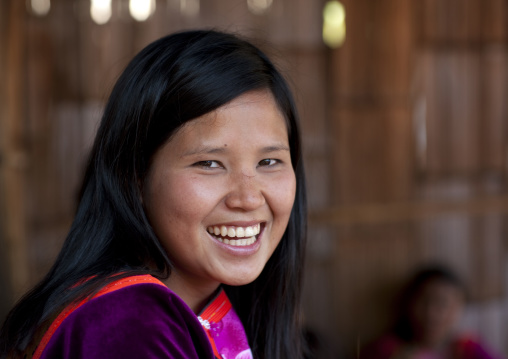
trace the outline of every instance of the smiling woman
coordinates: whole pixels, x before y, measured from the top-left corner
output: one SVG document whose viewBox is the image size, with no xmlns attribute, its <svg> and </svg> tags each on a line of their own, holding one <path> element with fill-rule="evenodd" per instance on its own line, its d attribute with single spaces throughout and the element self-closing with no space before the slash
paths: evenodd
<svg viewBox="0 0 508 359">
<path fill-rule="evenodd" d="M 300 291 L 305 242 L 306 214 L 304 183 L 296 109 L 287 84 L 275 67 L 259 49 L 233 35 L 212 31 L 189 31 L 168 36 L 149 45 L 133 59 L 115 85 L 105 110 L 90 157 L 77 214 L 58 259 L 44 280 L 22 299 L 11 312 L 3 326 L 0 338 L 0 356 L 36 358 L 133 358 L 303 358 L 300 322 Z"/>
<path fill-rule="evenodd" d="M 181 297 L 197 313 L 221 283 L 231 285 L 245 285 L 257 278 L 280 241 L 287 225 L 295 197 L 296 180 L 291 162 L 286 123 L 269 90 L 257 91 L 245 93 L 211 113 L 206 114 L 186 124 L 164 145 L 154 155 L 145 183 L 143 196 L 146 212 L 156 234 L 174 265 L 173 273 L 166 281 L 167 285 Z"/>
</svg>

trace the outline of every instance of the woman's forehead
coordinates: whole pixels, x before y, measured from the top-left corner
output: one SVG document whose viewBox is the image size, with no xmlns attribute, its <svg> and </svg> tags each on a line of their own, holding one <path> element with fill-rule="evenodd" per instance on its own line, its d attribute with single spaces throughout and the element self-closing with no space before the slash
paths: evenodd
<svg viewBox="0 0 508 359">
<path fill-rule="evenodd" d="M 196 118 L 188 121 L 179 128 L 175 133 L 185 133 L 190 131 L 194 131 L 205 128 L 213 132 L 214 128 L 219 128 L 226 125 L 227 121 L 234 120 L 242 120 L 247 114 L 251 118 L 255 118 L 257 114 L 264 116 L 269 112 L 272 118 L 277 121 L 279 117 L 284 119 L 285 123 L 285 117 L 272 94 L 269 90 L 258 90 L 245 93 L 235 98 L 229 102 L 221 106 L 214 110 Z"/>
</svg>

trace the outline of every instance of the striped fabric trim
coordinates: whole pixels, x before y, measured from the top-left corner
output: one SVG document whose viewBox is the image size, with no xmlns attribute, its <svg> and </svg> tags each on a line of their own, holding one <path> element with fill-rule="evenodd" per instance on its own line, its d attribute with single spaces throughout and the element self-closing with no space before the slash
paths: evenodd
<svg viewBox="0 0 508 359">
<path fill-rule="evenodd" d="M 166 286 L 159 280 L 150 275 L 136 275 L 138 276 L 133 276 L 122 278 L 116 281 L 112 282 L 105 286 L 90 299 L 85 299 L 79 302 L 71 304 L 64 309 L 51 324 L 41 340 L 32 358 L 33 359 L 40 359 L 41 356 L 45 348 L 58 328 L 66 318 L 85 303 L 90 300 L 126 287 L 137 284 L 148 283 L 158 284 L 164 286 Z"/>
<path fill-rule="evenodd" d="M 224 290 L 221 288 L 219 293 L 212 301 L 202 312 L 198 317 L 199 320 L 203 327 L 212 346 L 214 354 L 218 359 L 222 358 L 218 351 L 214 340 L 211 334 L 210 329 L 210 323 L 216 323 L 220 322 L 229 311 L 232 307 L 232 305 Z"/>
</svg>

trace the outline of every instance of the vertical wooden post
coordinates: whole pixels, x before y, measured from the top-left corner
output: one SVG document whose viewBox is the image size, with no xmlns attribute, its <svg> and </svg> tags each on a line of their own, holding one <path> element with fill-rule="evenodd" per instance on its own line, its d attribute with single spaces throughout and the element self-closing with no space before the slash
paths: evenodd
<svg viewBox="0 0 508 359">
<path fill-rule="evenodd" d="M 331 140 L 331 205 L 339 205 L 345 208 L 359 204 L 404 202 L 411 198 L 413 183 L 412 126 L 411 87 L 413 43 L 412 2 L 404 0 L 373 1 L 367 0 L 343 0 L 346 11 L 346 39 L 344 45 L 330 53 L 330 96 L 329 112 Z M 340 337 L 346 351 L 343 355 L 354 357 L 358 349 L 374 338 L 390 321 L 390 313 L 384 309 L 390 307 L 392 296 L 383 284 L 397 282 L 410 265 L 415 242 L 411 240 L 411 228 L 408 224 L 386 223 L 376 225 L 372 224 L 346 225 L 338 228 L 334 250 L 334 258 L 330 270 L 335 276 L 331 292 L 335 301 L 334 308 L 336 335 Z"/>
<path fill-rule="evenodd" d="M 28 263 L 26 239 L 26 216 L 24 194 L 25 172 L 27 165 L 27 157 L 25 148 L 23 107 L 24 57 L 25 3 L 21 1 L 11 1 L 6 7 L 5 25 L 4 46 L 5 51 L 2 55 L 2 76 L 4 80 L 1 85 L 2 101 L 0 112 L 0 204 L 3 220 L 0 229 L 0 238 L 3 242 L 2 251 L 7 263 L 8 279 L 11 289 L 10 294 L 11 300 L 17 298 L 25 288 L 28 278 Z"/>
</svg>

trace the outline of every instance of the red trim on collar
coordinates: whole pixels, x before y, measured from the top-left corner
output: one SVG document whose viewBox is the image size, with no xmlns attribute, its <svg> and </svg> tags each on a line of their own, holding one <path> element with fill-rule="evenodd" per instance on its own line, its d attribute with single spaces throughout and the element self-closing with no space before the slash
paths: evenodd
<svg viewBox="0 0 508 359">
<path fill-rule="evenodd" d="M 206 327 L 202 321 L 205 321 L 209 323 L 216 323 L 220 322 L 229 311 L 233 307 L 222 287 L 218 294 L 204 309 L 198 317 L 206 333 L 213 350 L 215 356 L 218 359 L 222 358 L 218 351 L 214 340 L 211 334 L 210 330 L 210 326 Z"/>
<path fill-rule="evenodd" d="M 214 322 L 216 323 L 220 321 L 228 312 L 232 307 L 232 305 L 224 290 L 222 288 L 219 293 L 215 299 L 213 299 L 211 303 L 204 309 L 200 315 L 201 318 L 210 322 Z"/>
<path fill-rule="evenodd" d="M 105 286 L 94 295 L 93 298 L 86 298 L 80 302 L 72 303 L 69 305 L 60 313 L 47 330 L 40 342 L 32 358 L 33 359 L 39 359 L 50 340 L 53 335 L 65 319 L 73 312 L 89 300 L 99 297 L 103 295 L 132 285 L 144 283 L 151 283 L 165 286 L 161 281 L 150 275 L 137 275 L 135 276 L 126 277 L 110 283 Z"/>
</svg>

